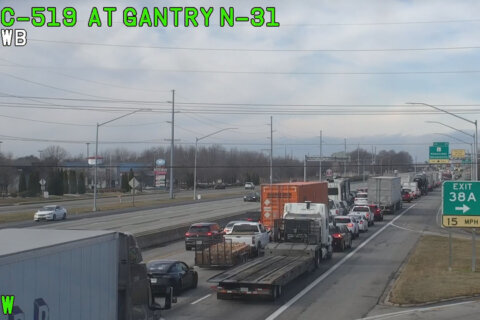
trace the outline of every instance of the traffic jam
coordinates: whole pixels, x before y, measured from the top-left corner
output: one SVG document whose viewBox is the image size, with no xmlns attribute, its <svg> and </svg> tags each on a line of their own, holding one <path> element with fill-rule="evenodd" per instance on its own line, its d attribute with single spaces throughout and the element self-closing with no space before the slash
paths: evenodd
<svg viewBox="0 0 480 320">
<path fill-rule="evenodd" d="M 191 224 L 184 236 L 185 250 L 194 253 L 194 266 L 189 266 L 185 261 L 169 260 L 154 260 L 149 262 L 147 266 L 153 293 L 156 297 L 163 296 L 168 288 L 172 288 L 174 296 L 180 296 L 183 291 L 197 288 L 200 273 L 204 270 L 217 270 L 217 274 L 207 280 L 216 292 L 217 299 L 228 299 L 254 297 L 275 300 L 281 295 L 289 283 L 306 272 L 313 271 L 319 267 L 322 261 L 331 259 L 334 252 L 344 252 L 354 248 L 356 240 L 371 227 L 382 222 L 387 214 L 395 215 L 402 208 L 404 203 L 412 202 L 441 185 L 441 181 L 449 179 L 445 173 L 434 171 L 419 173 L 398 173 L 394 176 L 383 176 L 371 177 L 355 190 L 351 190 L 351 179 L 338 177 L 319 182 L 298 182 L 271 184 L 256 186 L 252 183 L 246 183 L 244 201 L 260 202 L 261 208 L 259 217 L 229 221 L 224 225 L 214 222 L 198 222 Z"/>
</svg>

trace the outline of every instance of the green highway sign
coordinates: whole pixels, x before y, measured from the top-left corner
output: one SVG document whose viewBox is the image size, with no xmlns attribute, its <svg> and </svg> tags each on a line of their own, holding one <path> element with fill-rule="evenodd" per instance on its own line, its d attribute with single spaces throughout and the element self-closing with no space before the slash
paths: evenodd
<svg viewBox="0 0 480 320">
<path fill-rule="evenodd" d="M 462 216 L 480 216 L 480 182 L 464 181 L 444 181 L 442 189 L 442 199 L 443 215 L 445 216 L 449 215 Z"/>
<path fill-rule="evenodd" d="M 435 145 L 429 147 L 429 159 L 449 159 L 449 146 L 447 145 L 439 145 L 435 146 Z"/>
</svg>

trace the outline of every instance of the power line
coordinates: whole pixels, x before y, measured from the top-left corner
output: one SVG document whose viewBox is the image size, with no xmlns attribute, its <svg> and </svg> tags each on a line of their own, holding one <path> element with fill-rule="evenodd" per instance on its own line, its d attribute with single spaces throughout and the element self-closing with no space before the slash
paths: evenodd
<svg viewBox="0 0 480 320">
<path fill-rule="evenodd" d="M 389 48 L 367 49 L 258 49 L 236 48 L 214 48 L 167 46 L 138 45 L 126 44 L 111 44 L 86 42 L 51 40 L 39 39 L 32 38 L 28 40 L 32 42 L 49 43 L 67 45 L 93 46 L 106 47 L 136 48 L 187 51 L 205 51 L 210 52 L 214 51 L 223 52 L 289 52 L 293 53 L 295 52 L 299 53 L 312 52 L 395 52 L 418 51 L 435 51 L 458 50 L 467 50 L 480 49 L 480 46 L 462 46 L 440 47 L 407 48 Z"/>
</svg>

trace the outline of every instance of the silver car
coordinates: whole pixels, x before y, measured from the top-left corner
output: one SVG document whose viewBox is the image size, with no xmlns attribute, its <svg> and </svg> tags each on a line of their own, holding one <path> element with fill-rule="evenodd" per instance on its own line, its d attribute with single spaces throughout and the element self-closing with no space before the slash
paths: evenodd
<svg viewBox="0 0 480 320">
<path fill-rule="evenodd" d="M 334 216 L 335 225 L 346 225 L 353 237 L 358 237 L 359 235 L 359 227 L 357 222 L 355 218 L 347 215 L 348 216 Z"/>
<path fill-rule="evenodd" d="M 358 213 L 349 213 L 348 216 L 350 216 L 354 217 L 357 221 L 359 227 L 359 231 L 362 232 L 367 232 L 368 230 L 368 226 L 369 224 L 365 217 L 362 214 Z"/>
<path fill-rule="evenodd" d="M 50 206 L 45 206 L 37 211 L 34 215 L 34 221 L 47 220 L 58 220 L 62 219 L 62 220 L 66 219 L 67 214 L 67 210 L 63 207 L 55 205 L 48 205 Z"/>
</svg>

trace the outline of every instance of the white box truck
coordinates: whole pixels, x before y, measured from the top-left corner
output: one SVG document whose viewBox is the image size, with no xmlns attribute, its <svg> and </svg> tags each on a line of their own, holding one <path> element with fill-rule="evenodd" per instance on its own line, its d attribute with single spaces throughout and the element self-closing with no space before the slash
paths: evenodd
<svg viewBox="0 0 480 320">
<path fill-rule="evenodd" d="M 132 235 L 108 231 L 59 230 L 25 229 L 0 229 L 0 242 L 4 244 L 0 248 L 0 295 L 4 297 L 0 311 L 0 320 L 25 320 L 29 319 L 42 320 L 95 320 L 117 319 L 126 320 L 152 320 L 160 318 L 160 310 L 170 308 L 171 295 L 167 295 L 164 309 L 153 301 L 145 263 L 135 239 Z"/>
<path fill-rule="evenodd" d="M 368 183 L 368 202 L 378 205 L 384 213 L 394 213 L 402 207 L 401 186 L 401 181 L 400 177 L 379 176 L 381 177 L 373 177 L 369 178 Z"/>
</svg>

